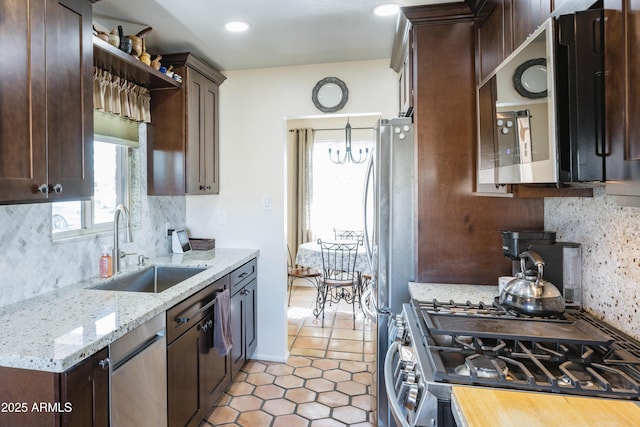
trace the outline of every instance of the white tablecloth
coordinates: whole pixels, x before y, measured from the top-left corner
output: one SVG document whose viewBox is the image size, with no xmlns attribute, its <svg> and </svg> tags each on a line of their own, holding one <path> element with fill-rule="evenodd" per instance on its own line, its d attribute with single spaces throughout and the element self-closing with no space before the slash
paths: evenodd
<svg viewBox="0 0 640 427">
<path fill-rule="evenodd" d="M 314 267 L 322 271 L 322 257 L 320 245 L 316 242 L 307 242 L 300 245 L 298 249 L 295 262 L 298 265 L 306 267 Z M 370 274 L 370 267 L 365 248 L 364 246 L 359 246 L 356 257 L 355 271 L 359 273 Z"/>
</svg>

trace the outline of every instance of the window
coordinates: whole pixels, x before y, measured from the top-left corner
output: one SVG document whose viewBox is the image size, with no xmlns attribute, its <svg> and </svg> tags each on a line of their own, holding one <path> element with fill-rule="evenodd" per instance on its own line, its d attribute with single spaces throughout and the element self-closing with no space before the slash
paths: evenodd
<svg viewBox="0 0 640 427">
<path fill-rule="evenodd" d="M 65 237 L 97 231 L 108 230 L 112 223 L 116 206 L 120 204 L 128 205 L 130 182 L 130 158 L 131 147 L 137 145 L 137 123 L 114 116 L 106 119 L 108 128 L 106 132 L 95 117 L 93 122 L 96 126 L 96 133 L 94 137 L 94 196 L 88 201 L 73 201 L 52 203 L 52 236 L 57 237 Z M 135 141 L 112 137 L 103 133 L 113 134 L 114 131 L 132 134 L 128 138 L 135 138 Z"/>
<path fill-rule="evenodd" d="M 314 238 L 334 239 L 333 229 L 350 230 L 363 230 L 363 190 L 367 165 L 366 161 L 356 164 L 348 161 L 342 164 L 336 164 L 331 161 L 329 155 L 329 147 L 332 151 L 332 158 L 336 159 L 336 152 L 340 149 L 340 155 L 344 156 L 345 140 L 344 131 L 328 131 L 326 132 L 314 132 L 314 141 L 311 173 L 312 191 L 310 211 L 310 226 Z M 354 157 L 358 160 L 360 148 L 364 157 L 367 147 L 371 157 L 374 138 L 373 130 L 358 130 L 354 129 L 352 135 L 352 149 Z"/>
</svg>

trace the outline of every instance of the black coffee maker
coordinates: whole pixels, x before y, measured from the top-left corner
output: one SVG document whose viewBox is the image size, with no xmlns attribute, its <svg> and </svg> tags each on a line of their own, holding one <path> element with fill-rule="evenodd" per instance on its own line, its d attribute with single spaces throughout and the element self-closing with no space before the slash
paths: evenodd
<svg viewBox="0 0 640 427">
<path fill-rule="evenodd" d="M 502 236 L 504 256 L 512 261 L 512 275 L 514 276 L 521 271 L 520 254 L 525 251 L 532 251 L 540 255 L 544 262 L 544 279 L 554 284 L 565 297 L 567 303 L 581 305 L 581 245 L 575 242 L 556 242 L 556 232 L 552 231 L 501 231 Z M 527 269 L 535 270 L 535 266 L 527 264 Z"/>
</svg>

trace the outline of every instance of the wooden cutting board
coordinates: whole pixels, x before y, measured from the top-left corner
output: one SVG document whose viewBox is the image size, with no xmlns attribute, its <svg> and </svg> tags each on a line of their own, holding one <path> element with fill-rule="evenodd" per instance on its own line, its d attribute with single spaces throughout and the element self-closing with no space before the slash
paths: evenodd
<svg viewBox="0 0 640 427">
<path fill-rule="evenodd" d="M 636 402 L 608 399 L 570 396 L 542 393 L 504 390 L 479 387 L 453 386 L 452 399 L 452 409 L 459 423 L 458 427 L 498 427 L 502 426 L 547 427 L 620 427 L 640 426 L 640 407 Z"/>
</svg>

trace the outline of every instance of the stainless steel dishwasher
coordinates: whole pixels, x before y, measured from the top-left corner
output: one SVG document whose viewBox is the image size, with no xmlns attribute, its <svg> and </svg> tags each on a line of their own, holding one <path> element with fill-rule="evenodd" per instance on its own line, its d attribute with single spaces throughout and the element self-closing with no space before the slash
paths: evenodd
<svg viewBox="0 0 640 427">
<path fill-rule="evenodd" d="M 153 318 L 116 341 L 109 346 L 110 356 L 110 418 L 112 427 L 167 426 L 167 364 L 166 360 L 165 313 Z"/>
</svg>

